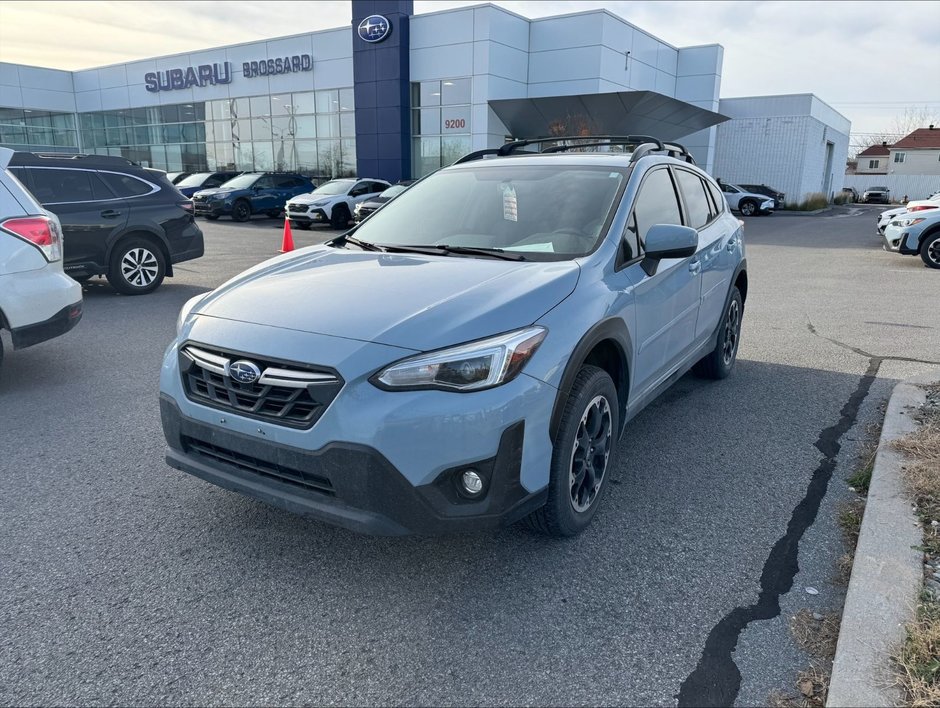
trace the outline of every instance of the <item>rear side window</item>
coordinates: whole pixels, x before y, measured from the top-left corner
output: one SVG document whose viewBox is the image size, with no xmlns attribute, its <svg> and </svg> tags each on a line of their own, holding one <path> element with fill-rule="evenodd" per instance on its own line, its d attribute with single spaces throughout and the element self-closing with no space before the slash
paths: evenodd
<svg viewBox="0 0 940 708">
<path fill-rule="evenodd" d="M 633 213 L 628 228 L 635 230 L 641 244 L 645 247 L 645 237 L 650 227 L 657 224 L 675 224 L 682 225 L 682 219 L 677 196 L 672 180 L 667 169 L 657 169 L 648 174 L 641 185 L 639 193 L 635 201 Z"/>
<path fill-rule="evenodd" d="M 300 185 L 300 182 L 298 178 L 289 176 L 279 176 L 275 178 L 276 182 L 276 186 L 279 188 L 292 188 Z"/>
<path fill-rule="evenodd" d="M 704 180 L 705 183 L 711 195 L 713 203 L 716 209 L 716 215 L 724 212 L 726 203 L 724 196 L 715 184 L 709 180 Z"/>
<path fill-rule="evenodd" d="M 676 176 L 683 199 L 687 209 L 689 221 L 688 225 L 697 229 L 704 227 L 711 219 L 712 213 L 702 180 L 695 174 L 686 170 L 676 170 Z"/>
<path fill-rule="evenodd" d="M 148 194 L 153 191 L 153 187 L 143 181 L 129 175 L 110 172 L 99 172 L 100 177 L 110 188 L 116 196 L 126 198 L 140 196 Z"/>
<path fill-rule="evenodd" d="M 95 172 L 85 170 L 29 168 L 32 193 L 38 201 L 43 204 L 87 202 L 113 198 L 111 194 L 101 182 Z"/>
<path fill-rule="evenodd" d="M 370 185 L 371 188 L 370 191 L 379 193 L 383 192 L 387 189 L 389 185 L 377 182 L 371 182 Z"/>
</svg>

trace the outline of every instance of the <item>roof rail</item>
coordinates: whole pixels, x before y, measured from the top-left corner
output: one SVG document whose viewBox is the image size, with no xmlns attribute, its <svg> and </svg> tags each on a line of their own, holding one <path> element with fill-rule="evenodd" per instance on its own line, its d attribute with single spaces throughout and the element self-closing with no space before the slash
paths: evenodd
<svg viewBox="0 0 940 708">
<path fill-rule="evenodd" d="M 695 164 L 691 154 L 679 143 L 662 141 L 656 137 L 641 135 L 591 135 L 585 136 L 578 135 L 574 136 L 551 136 L 511 141 L 497 148 L 490 148 L 474 151 L 458 159 L 453 164 L 459 164 L 476 160 L 492 154 L 501 157 L 509 156 L 524 146 L 548 142 L 579 141 L 570 145 L 555 145 L 545 149 L 543 153 L 556 153 L 584 147 L 598 147 L 612 145 L 636 145 L 631 158 L 631 163 L 654 152 L 666 152 L 669 156 Z"/>
</svg>

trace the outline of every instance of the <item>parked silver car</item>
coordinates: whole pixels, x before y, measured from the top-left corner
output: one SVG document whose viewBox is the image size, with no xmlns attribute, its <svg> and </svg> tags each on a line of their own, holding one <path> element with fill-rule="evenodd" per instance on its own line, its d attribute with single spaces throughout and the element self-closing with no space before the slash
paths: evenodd
<svg viewBox="0 0 940 708">
<path fill-rule="evenodd" d="M 10 331 L 13 349 L 21 349 L 65 333 L 77 324 L 82 314 L 81 285 L 64 274 L 62 258 L 62 233 L 60 223 L 55 215 L 43 209 L 23 185 L 6 169 L 14 151 L 0 147 L 0 328 Z M 3 358 L 3 341 L 0 337 L 0 364 Z"/>
</svg>

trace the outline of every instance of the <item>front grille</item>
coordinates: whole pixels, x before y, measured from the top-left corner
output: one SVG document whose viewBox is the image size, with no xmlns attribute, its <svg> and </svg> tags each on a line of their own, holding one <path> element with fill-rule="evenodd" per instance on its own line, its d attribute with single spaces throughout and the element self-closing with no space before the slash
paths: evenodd
<svg viewBox="0 0 940 708">
<path fill-rule="evenodd" d="M 194 202 L 205 202 L 209 199 L 205 196 L 194 196 L 193 199 Z"/>
<path fill-rule="evenodd" d="M 287 208 L 289 212 L 304 213 L 308 211 L 308 206 L 303 204 L 288 204 Z"/>
<path fill-rule="evenodd" d="M 376 210 L 372 208 L 360 208 L 359 211 L 360 216 L 364 217 L 374 212 Z"/>
<path fill-rule="evenodd" d="M 345 383 L 335 371 L 308 365 L 261 359 L 253 356 L 187 345 L 181 348 L 180 367 L 186 396 L 195 402 L 249 417 L 268 421 L 289 427 L 305 429 L 311 428 Z M 233 379 L 229 366 L 238 359 L 254 364 L 261 373 L 254 382 L 244 383 Z"/>
<path fill-rule="evenodd" d="M 182 441 L 185 451 L 194 456 L 203 458 L 209 461 L 233 467 L 246 472 L 318 492 L 331 496 L 336 495 L 332 484 L 328 478 L 266 461 L 184 435 Z"/>
</svg>

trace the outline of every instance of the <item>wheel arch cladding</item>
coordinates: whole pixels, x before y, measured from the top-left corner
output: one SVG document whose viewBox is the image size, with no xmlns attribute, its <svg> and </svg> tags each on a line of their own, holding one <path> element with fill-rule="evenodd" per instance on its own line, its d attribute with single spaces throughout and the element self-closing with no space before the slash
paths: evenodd
<svg viewBox="0 0 940 708">
<path fill-rule="evenodd" d="M 159 248 L 164 258 L 166 266 L 166 277 L 173 277 L 173 270 L 168 246 L 163 237 L 155 232 L 144 230 L 135 230 L 124 233 L 118 238 L 114 242 L 107 253 L 107 262 L 109 263 L 116 249 L 129 239 L 138 238 L 146 239 Z"/>
<path fill-rule="evenodd" d="M 746 269 L 742 265 L 736 275 L 734 282 L 735 287 L 737 287 L 741 294 L 742 304 L 746 303 L 747 295 L 748 281 Z"/>
<path fill-rule="evenodd" d="M 632 341 L 624 321 L 618 318 L 609 318 L 598 323 L 584 335 L 570 356 L 562 377 L 552 412 L 549 431 L 552 439 L 556 436 L 571 387 L 580 369 L 586 364 L 597 366 L 607 372 L 611 377 L 617 390 L 621 427 L 625 424 L 625 415 L 630 383 L 629 354 L 632 350 Z"/>
</svg>

